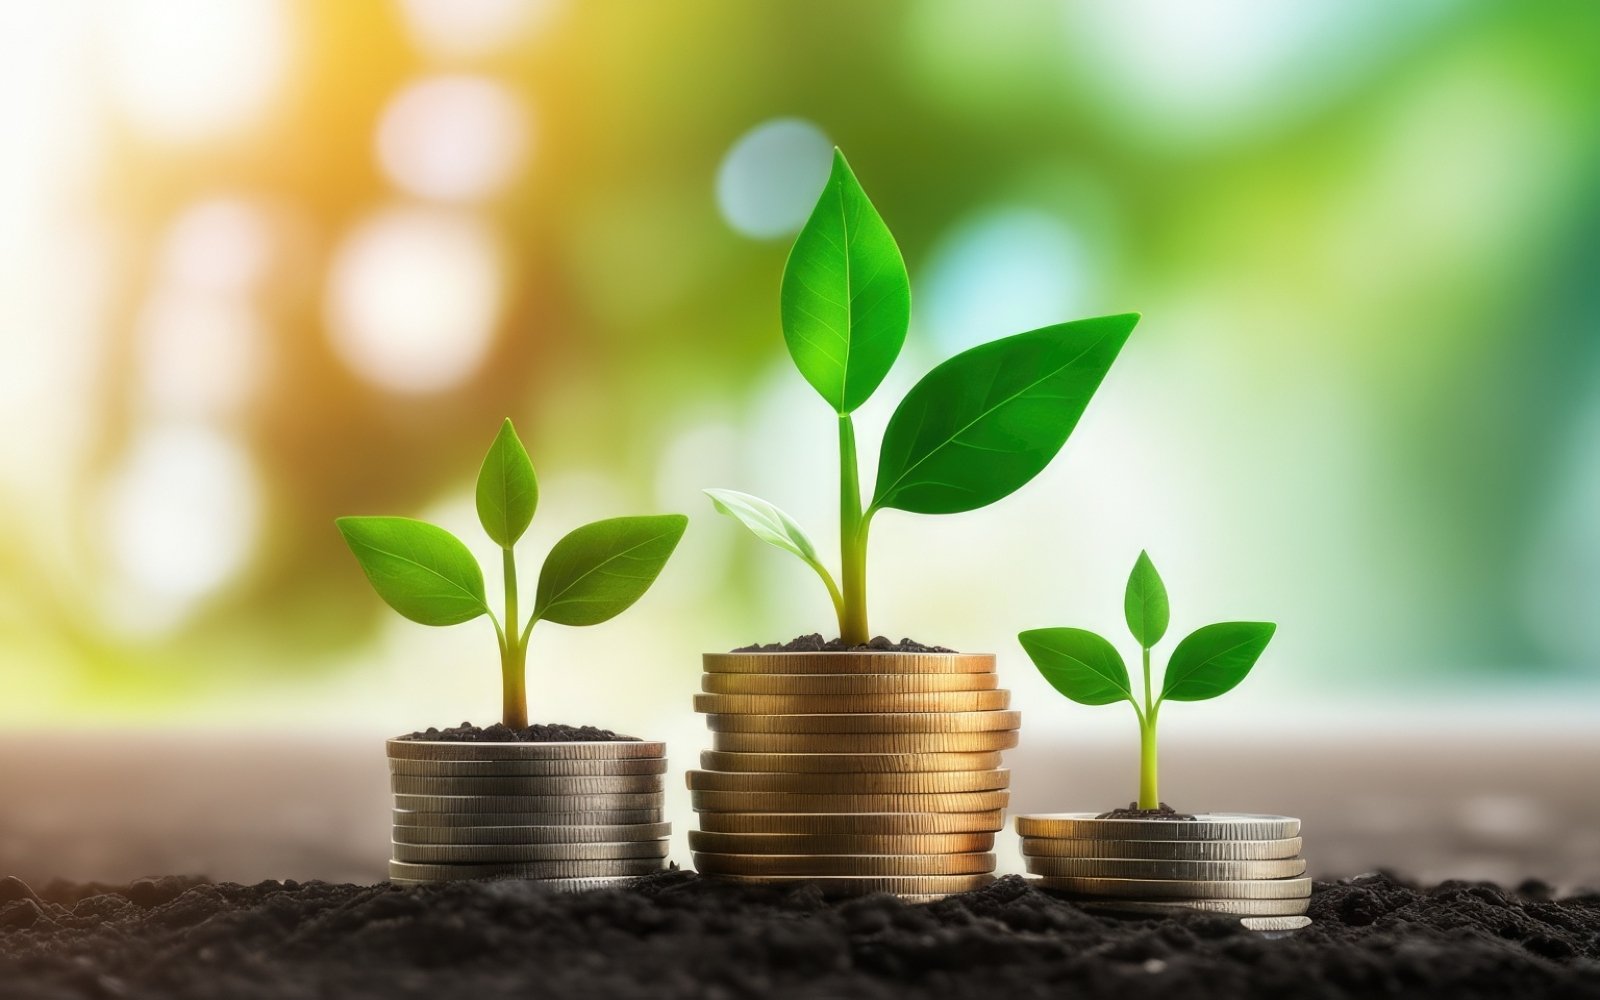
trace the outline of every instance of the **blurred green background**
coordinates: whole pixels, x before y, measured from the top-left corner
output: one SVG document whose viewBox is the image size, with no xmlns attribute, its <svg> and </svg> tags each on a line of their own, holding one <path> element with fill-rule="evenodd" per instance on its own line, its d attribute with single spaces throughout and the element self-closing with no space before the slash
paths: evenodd
<svg viewBox="0 0 1600 1000">
<path fill-rule="evenodd" d="M 378 731 L 488 718 L 498 704 L 494 649 L 486 623 L 434 631 L 399 620 L 373 596 L 330 523 L 340 513 L 400 513 L 440 520 L 479 548 L 471 480 L 501 417 L 515 418 L 540 471 L 544 499 L 521 558 L 529 575 L 553 540 L 583 520 L 624 513 L 689 512 L 691 531 L 654 591 L 618 622 L 592 631 L 541 629 L 531 651 L 533 715 L 642 728 L 688 714 L 700 652 L 832 628 L 830 604 L 809 571 L 713 514 L 701 487 L 737 487 L 780 503 L 823 539 L 835 529 L 834 422 L 789 364 L 778 328 L 777 287 L 785 254 L 839 144 L 901 243 L 914 286 L 908 349 L 860 421 L 869 479 L 879 433 L 899 395 L 934 363 L 973 343 L 1062 319 L 1137 309 L 1145 318 L 1058 462 L 1023 492 L 985 511 L 939 520 L 892 513 L 876 521 L 871 588 L 876 631 L 998 653 L 1020 700 L 1053 698 L 1014 646 L 1020 628 L 1069 623 L 1120 636 L 1121 586 L 1138 550 L 1148 547 L 1174 595 L 1174 635 L 1223 616 L 1280 621 L 1273 648 L 1227 713 L 1306 703 L 1432 705 L 1454 695 L 1541 711 L 1592 709 L 1600 667 L 1600 8 L 1590 3 L 1305 2 L 623 2 L 170 0 L 141 4 L 15 3 L 0 12 L 0 721 L 19 727 L 101 724 L 317 725 L 352 719 Z"/>
</svg>

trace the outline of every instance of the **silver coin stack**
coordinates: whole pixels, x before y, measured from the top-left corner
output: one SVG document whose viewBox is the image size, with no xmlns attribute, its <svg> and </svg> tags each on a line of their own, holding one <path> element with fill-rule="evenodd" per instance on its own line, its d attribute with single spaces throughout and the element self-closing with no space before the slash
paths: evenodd
<svg viewBox="0 0 1600 1000">
<path fill-rule="evenodd" d="M 1040 887 L 1064 893 L 1087 907 L 1127 913 L 1160 914 L 1189 910 L 1241 916 L 1246 926 L 1261 930 L 1291 930 L 1311 923 L 1306 914 L 1312 883 L 1301 855 L 1300 820 L 1291 817 L 1245 814 L 1200 814 L 1190 819 L 1099 818 L 1091 812 L 1017 816 L 1026 868 Z"/>
<path fill-rule="evenodd" d="M 671 825 L 663 821 L 664 743 L 635 741 L 515 743 L 447 742 L 398 739 L 387 742 L 394 801 L 390 882 L 408 884 L 486 878 L 538 879 L 571 889 L 591 888 L 664 869 Z"/>
</svg>

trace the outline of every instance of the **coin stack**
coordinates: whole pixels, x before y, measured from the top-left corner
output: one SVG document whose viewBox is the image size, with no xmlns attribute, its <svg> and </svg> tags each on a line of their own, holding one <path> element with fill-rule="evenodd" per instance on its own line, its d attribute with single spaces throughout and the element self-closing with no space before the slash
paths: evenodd
<svg viewBox="0 0 1600 1000">
<path fill-rule="evenodd" d="M 409 884 L 466 879 L 507 877 L 544 880 L 563 888 L 589 888 L 663 869 L 671 826 L 663 820 L 664 743 L 636 741 L 516 743 L 439 742 L 397 739 L 387 743 L 394 803 L 390 881 Z"/>
<path fill-rule="evenodd" d="M 1016 745 L 1020 714 L 1009 710 L 1009 692 L 998 688 L 993 655 L 945 653 L 708 653 L 696 710 L 706 714 L 714 745 L 687 778 L 700 829 L 689 833 L 694 865 L 703 874 L 753 882 L 814 882 L 832 896 L 886 891 L 914 899 L 936 898 L 988 884 L 995 866 L 993 842 L 1008 801 L 1009 772 L 1001 767 L 1001 751 Z"/>
<path fill-rule="evenodd" d="M 1178 910 L 1196 910 L 1241 916 L 1256 929 L 1281 930 L 1304 925 L 1312 885 L 1301 852 L 1300 821 L 1289 817 L 1247 814 L 1199 814 L 1190 819 L 1100 818 L 1090 812 L 1019 816 L 1016 823 L 1028 872 L 1037 876 L 1036 885 L 1070 895 L 1086 906 L 1131 913 L 1163 914 Z"/>
</svg>

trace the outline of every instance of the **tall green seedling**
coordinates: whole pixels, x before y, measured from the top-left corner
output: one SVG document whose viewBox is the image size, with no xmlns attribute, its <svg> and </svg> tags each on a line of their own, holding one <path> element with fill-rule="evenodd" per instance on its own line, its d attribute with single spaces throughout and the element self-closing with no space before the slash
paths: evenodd
<svg viewBox="0 0 1600 1000">
<path fill-rule="evenodd" d="M 1138 808 L 1155 810 L 1160 805 L 1157 763 L 1157 719 L 1162 706 L 1166 701 L 1198 701 L 1212 699 L 1232 689 L 1248 674 L 1277 629 L 1274 623 L 1241 621 L 1207 625 L 1187 635 L 1175 648 L 1164 671 L 1160 695 L 1152 696 L 1151 649 L 1166 635 L 1170 614 L 1167 591 L 1147 553 L 1141 552 L 1127 583 L 1124 601 L 1125 618 L 1132 636 L 1141 648 L 1142 694 L 1134 688 L 1124 661 L 1111 643 L 1095 633 L 1075 628 L 1045 628 L 1020 632 L 1018 639 L 1045 679 L 1067 698 L 1085 705 L 1101 705 L 1127 701 L 1133 706 L 1139 723 L 1141 742 Z"/>
<path fill-rule="evenodd" d="M 534 467 L 509 418 L 503 424 L 480 469 L 476 487 L 476 508 L 484 532 L 501 548 L 504 595 L 502 619 L 488 604 L 482 570 L 463 542 L 441 527 L 405 517 L 361 516 L 338 518 L 336 524 L 377 593 L 402 616 L 426 625 L 446 627 L 486 615 L 494 625 L 499 647 L 503 694 L 502 722 L 515 730 L 528 726 L 526 684 L 527 650 L 533 627 L 539 620 L 577 627 L 601 623 L 625 611 L 649 589 L 679 542 L 688 521 L 682 514 L 610 518 L 579 527 L 558 541 L 544 560 L 529 617 L 521 624 L 515 546 L 532 521 L 540 494 Z"/>
<path fill-rule="evenodd" d="M 706 490 L 718 510 L 735 518 L 758 537 L 801 558 L 822 579 L 836 611 L 841 636 L 847 644 L 864 644 L 870 637 L 867 607 L 867 550 L 872 518 L 886 508 L 924 514 L 958 513 L 984 507 L 1014 492 L 1038 474 L 1062 448 L 1139 317 L 1132 313 L 1058 324 L 979 345 L 936 366 L 906 395 L 890 419 L 880 449 L 877 477 L 870 499 L 862 497 L 853 413 L 876 391 L 902 350 L 910 317 L 910 286 L 896 241 L 837 149 L 830 178 L 791 250 L 780 286 L 780 317 L 784 338 L 797 369 L 835 413 L 839 449 L 840 575 L 836 580 L 799 524 L 773 504 L 744 493 L 720 489 Z"/>
</svg>

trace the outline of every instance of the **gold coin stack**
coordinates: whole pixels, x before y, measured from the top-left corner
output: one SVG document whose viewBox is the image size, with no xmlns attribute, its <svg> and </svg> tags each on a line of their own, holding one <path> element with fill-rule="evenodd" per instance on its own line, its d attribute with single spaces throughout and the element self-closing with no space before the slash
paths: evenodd
<svg viewBox="0 0 1600 1000">
<path fill-rule="evenodd" d="M 663 821 L 664 743 L 638 741 L 514 743 L 449 742 L 396 739 L 387 743 L 394 799 L 391 882 L 407 884 L 483 878 L 537 879 L 568 889 L 590 888 L 664 869 L 671 825 Z"/>
<path fill-rule="evenodd" d="M 1017 816 L 1026 866 L 1038 886 L 1067 894 L 1087 907 L 1133 913 L 1160 914 L 1183 909 L 1235 915 L 1260 930 L 1289 930 L 1310 923 L 1305 915 L 1311 891 L 1297 818 L 1278 816 L 1221 813 L 1169 819 L 1099 817 L 1091 812 Z"/>
<path fill-rule="evenodd" d="M 998 688 L 992 654 L 843 652 L 707 654 L 696 710 L 706 714 L 714 748 L 701 754 L 702 768 L 686 775 L 700 829 L 689 833 L 694 865 L 701 874 L 754 882 L 814 882 L 830 895 L 889 892 L 913 899 L 929 899 L 980 887 L 994 878 L 993 842 L 1008 801 L 1009 772 L 1001 767 L 1001 751 L 1016 745 L 1021 714 L 1009 710 L 1009 692 Z"/>
</svg>

